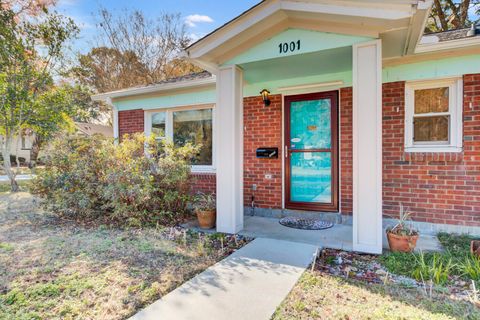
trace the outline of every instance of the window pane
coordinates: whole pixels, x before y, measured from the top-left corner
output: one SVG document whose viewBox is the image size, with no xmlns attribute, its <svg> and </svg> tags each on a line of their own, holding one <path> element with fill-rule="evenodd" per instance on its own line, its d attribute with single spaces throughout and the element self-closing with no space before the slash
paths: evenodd
<svg viewBox="0 0 480 320">
<path fill-rule="evenodd" d="M 194 160 L 192 164 L 197 165 L 212 165 L 212 141 L 213 137 L 212 132 L 212 109 L 204 109 L 200 110 L 177 111 L 173 113 L 173 138 L 175 145 L 180 146 L 185 145 L 188 141 L 196 145 L 202 145 L 200 152 Z"/>
<path fill-rule="evenodd" d="M 319 100 L 313 100 L 293 102 L 291 103 L 290 118 L 290 132 L 291 138 L 290 145 L 292 149 L 331 149 L 331 106 L 330 99 L 321 99 Z"/>
<path fill-rule="evenodd" d="M 415 114 L 429 113 L 440 112 L 449 112 L 449 87 L 444 87 L 442 88 L 425 89 L 419 90 L 415 90 Z"/>
<path fill-rule="evenodd" d="M 332 161 L 330 152 L 291 152 L 291 180 L 290 193 L 291 201 L 302 202 L 311 202 L 330 203 L 332 200 L 332 174 Z"/>
<path fill-rule="evenodd" d="M 165 132 L 166 112 L 160 112 L 152 114 L 152 131 L 151 129 L 152 134 L 153 134 L 158 137 L 165 137 Z"/>
<path fill-rule="evenodd" d="M 449 116 L 437 116 L 435 117 L 418 117 L 414 119 L 414 142 L 442 141 L 449 142 Z"/>
</svg>

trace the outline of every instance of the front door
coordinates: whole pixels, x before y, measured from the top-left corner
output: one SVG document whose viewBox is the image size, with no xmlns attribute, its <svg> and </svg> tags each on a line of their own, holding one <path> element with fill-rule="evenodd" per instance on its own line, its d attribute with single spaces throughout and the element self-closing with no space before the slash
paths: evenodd
<svg viewBox="0 0 480 320">
<path fill-rule="evenodd" d="M 285 177 L 286 185 L 285 192 L 286 208 L 293 209 L 323 211 L 338 211 L 338 92 L 334 91 L 285 97 Z"/>
</svg>

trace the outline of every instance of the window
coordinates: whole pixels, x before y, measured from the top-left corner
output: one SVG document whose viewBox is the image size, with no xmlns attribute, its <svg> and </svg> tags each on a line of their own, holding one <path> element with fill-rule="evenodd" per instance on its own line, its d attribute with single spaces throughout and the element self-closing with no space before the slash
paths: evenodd
<svg viewBox="0 0 480 320">
<path fill-rule="evenodd" d="M 457 152 L 461 151 L 462 145 L 462 82 L 458 79 L 440 80 L 407 83 L 406 87 L 405 138 L 405 150 L 408 152 Z"/>
<path fill-rule="evenodd" d="M 30 150 L 31 148 L 31 147 L 27 145 L 29 144 L 27 139 L 29 139 L 24 135 L 22 133 L 21 138 L 21 149 L 24 150 Z"/>
<path fill-rule="evenodd" d="M 212 109 L 203 109 L 201 110 L 190 110 L 173 112 L 173 138 L 174 144 L 179 146 L 184 145 L 189 142 L 195 145 L 202 145 L 200 152 L 194 160 L 194 165 L 212 165 L 213 130 L 212 129 Z"/>
<path fill-rule="evenodd" d="M 166 130 L 166 112 L 154 112 L 156 113 L 152 113 L 151 122 L 151 133 L 155 135 L 156 137 L 161 138 L 165 138 Z"/>
<path fill-rule="evenodd" d="M 157 139 L 171 139 L 175 145 L 180 146 L 184 145 L 189 142 L 195 145 L 202 145 L 200 151 L 194 159 L 192 163 L 192 171 L 208 171 L 213 169 L 213 151 L 214 153 L 213 139 L 214 114 L 212 106 L 201 106 L 197 107 L 155 110 L 145 112 L 145 135 L 154 134 Z"/>
</svg>

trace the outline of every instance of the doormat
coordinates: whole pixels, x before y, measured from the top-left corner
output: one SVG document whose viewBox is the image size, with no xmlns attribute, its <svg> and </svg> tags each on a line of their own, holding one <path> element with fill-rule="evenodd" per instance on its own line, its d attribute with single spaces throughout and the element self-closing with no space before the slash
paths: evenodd
<svg viewBox="0 0 480 320">
<path fill-rule="evenodd" d="M 328 221 L 322 220 L 318 218 L 312 218 L 290 217 L 284 217 L 279 220 L 280 224 L 287 227 L 306 230 L 318 230 L 327 229 L 333 227 L 333 223 Z"/>
</svg>

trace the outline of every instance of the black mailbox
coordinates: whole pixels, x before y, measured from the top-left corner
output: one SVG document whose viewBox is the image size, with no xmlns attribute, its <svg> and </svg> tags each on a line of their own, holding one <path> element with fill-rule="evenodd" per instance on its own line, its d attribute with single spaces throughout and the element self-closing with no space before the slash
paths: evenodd
<svg viewBox="0 0 480 320">
<path fill-rule="evenodd" d="M 278 148 L 258 148 L 256 151 L 256 157 L 259 158 L 278 158 Z"/>
</svg>

